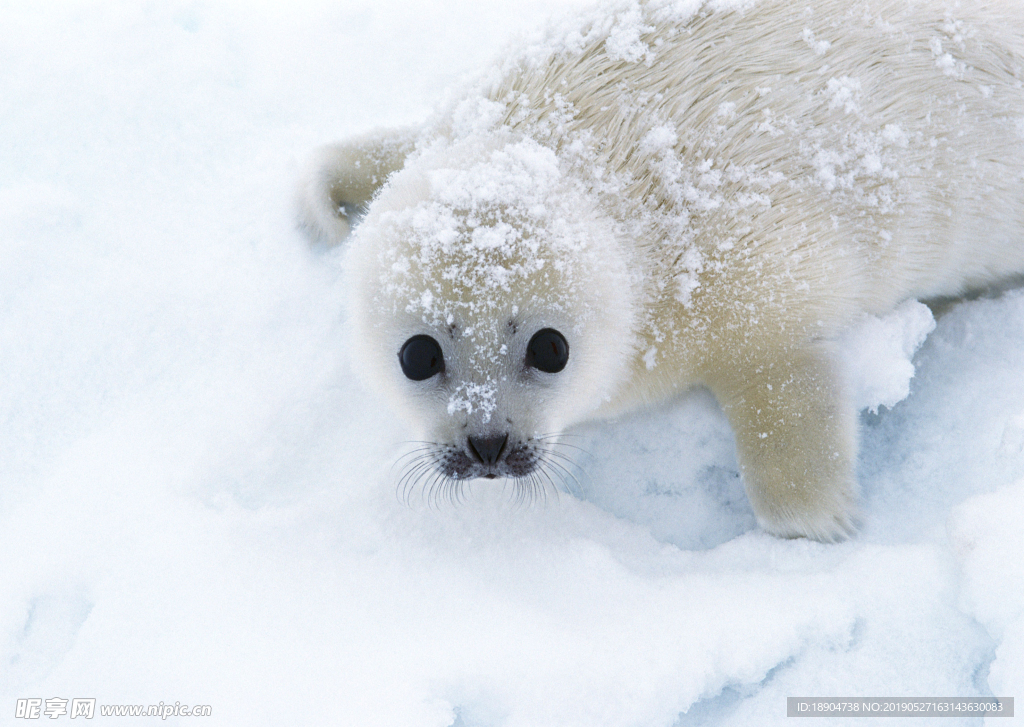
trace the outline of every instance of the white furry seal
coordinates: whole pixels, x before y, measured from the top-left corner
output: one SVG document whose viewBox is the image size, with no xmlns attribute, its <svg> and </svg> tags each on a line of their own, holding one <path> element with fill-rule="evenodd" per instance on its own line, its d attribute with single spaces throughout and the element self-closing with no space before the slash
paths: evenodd
<svg viewBox="0 0 1024 727">
<path fill-rule="evenodd" d="M 303 185 L 302 222 L 314 235 L 335 243 L 348 235 L 351 210 L 368 205 L 348 251 L 359 363 L 431 442 L 427 466 L 440 478 L 510 477 L 531 486 L 560 460 L 553 443 L 562 429 L 584 419 L 656 402 L 699 383 L 716 394 L 734 429 L 743 479 L 760 524 L 772 534 L 834 540 L 853 532 L 856 506 L 856 417 L 834 359 L 834 340 L 858 315 L 882 313 L 906 298 L 955 295 L 1024 270 L 1024 5 L 1010 0 L 981 3 L 932 0 L 693 2 L 642 0 L 608 6 L 523 45 L 422 129 L 373 135 L 324 149 Z"/>
</svg>

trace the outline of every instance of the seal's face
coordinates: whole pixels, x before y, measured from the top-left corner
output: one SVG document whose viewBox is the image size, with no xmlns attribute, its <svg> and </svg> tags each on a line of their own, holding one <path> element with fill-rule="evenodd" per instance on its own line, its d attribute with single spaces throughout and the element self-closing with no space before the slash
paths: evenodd
<svg viewBox="0 0 1024 727">
<path fill-rule="evenodd" d="M 446 482 L 476 478 L 506 478 L 541 486 L 565 467 L 556 446 L 561 429 L 586 417 L 613 393 L 627 373 L 632 345 L 633 316 L 627 271 L 610 224 L 583 195 L 565 185 L 553 154 L 530 141 L 495 148 L 454 168 L 423 161 L 400 172 L 374 204 L 354 240 L 350 262 L 355 338 L 359 345 L 359 366 L 397 405 L 419 431 L 425 446 L 408 471 L 410 479 Z"/>
<path fill-rule="evenodd" d="M 512 348 L 519 354 L 524 336 L 520 336 L 517 322 L 510 319 L 505 337 L 509 341 L 501 346 L 508 360 L 494 372 L 499 377 L 480 384 L 473 376 L 464 376 L 455 396 L 449 391 L 449 410 L 465 432 L 464 438 L 453 432 L 458 444 L 440 444 L 434 454 L 437 467 L 445 476 L 455 479 L 510 477 L 519 478 L 527 476 L 536 469 L 545 450 L 537 441 L 546 439 L 543 434 L 523 437 L 522 427 L 514 427 L 513 412 L 523 421 L 531 418 L 525 408 L 516 406 L 515 397 L 503 403 L 504 420 L 491 421 L 501 395 L 500 381 L 510 390 L 542 389 L 546 381 L 549 386 L 554 383 L 549 377 L 563 372 L 568 365 L 570 349 L 566 337 L 554 328 L 541 328 L 528 340 L 523 355 L 507 356 Z M 399 364 L 406 378 L 414 382 L 426 382 L 432 379 L 444 380 L 448 372 L 442 345 L 429 335 L 420 333 L 407 340 L 398 353 Z M 481 410 L 475 421 L 472 416 L 475 406 Z M 464 409 L 466 416 L 459 416 L 458 409 Z M 471 400 L 473 394 L 479 399 L 475 405 Z M 457 354 L 459 346 L 450 346 Z"/>
</svg>

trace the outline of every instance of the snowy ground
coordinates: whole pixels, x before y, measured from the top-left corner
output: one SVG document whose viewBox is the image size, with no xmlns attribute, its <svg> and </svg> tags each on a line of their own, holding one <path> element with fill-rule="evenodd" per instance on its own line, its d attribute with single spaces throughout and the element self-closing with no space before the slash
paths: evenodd
<svg viewBox="0 0 1024 727">
<path fill-rule="evenodd" d="M 348 0 L 286 12 L 277 6 L 178 1 L 111 5 L 6 3 L 0 25 L 0 723 L 13 723 L 17 698 L 95 698 L 98 704 L 210 704 L 217 725 L 587 726 L 766 725 L 786 723 L 786 696 L 1024 696 L 1024 291 L 958 304 L 943 314 L 915 357 L 908 398 L 909 355 L 932 323 L 929 311 L 913 304 L 850 335 L 850 357 L 865 407 L 891 403 L 863 416 L 864 531 L 845 545 L 776 540 L 757 531 L 738 478 L 729 430 L 712 399 L 700 391 L 671 409 L 578 432 L 584 500 L 567 495 L 519 509 L 482 484 L 459 509 L 398 503 L 388 471 L 405 435 L 356 383 L 347 363 L 338 259 L 310 249 L 291 225 L 291 191 L 300 161 L 313 146 L 353 132 L 422 119 L 451 84 L 483 63 L 514 33 L 579 0 L 430 1 Z M 98 723 L 153 723 L 153 719 L 103 718 Z"/>
</svg>

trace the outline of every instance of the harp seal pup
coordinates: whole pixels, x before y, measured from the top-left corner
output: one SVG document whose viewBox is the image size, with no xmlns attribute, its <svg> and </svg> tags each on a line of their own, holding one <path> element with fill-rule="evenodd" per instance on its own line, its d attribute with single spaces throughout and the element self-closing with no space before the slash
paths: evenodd
<svg viewBox="0 0 1024 727">
<path fill-rule="evenodd" d="M 442 485 L 476 477 L 501 477 L 537 487 L 559 467 L 558 434 L 577 422 L 655 404 L 700 383 L 713 391 L 731 422 L 746 490 L 761 527 L 777 536 L 839 541 L 857 529 L 857 418 L 836 359 L 836 338 L 862 315 L 884 313 L 905 299 L 953 296 L 1024 272 L 1024 4 L 1010 0 L 983 3 L 924 0 L 685 2 L 642 0 L 605 4 L 523 41 L 419 128 L 379 132 L 321 149 L 301 185 L 300 222 L 312 236 L 333 244 L 347 238 L 352 211 L 363 207 L 366 216 L 346 245 L 357 365 L 430 444 L 408 475 Z"/>
</svg>

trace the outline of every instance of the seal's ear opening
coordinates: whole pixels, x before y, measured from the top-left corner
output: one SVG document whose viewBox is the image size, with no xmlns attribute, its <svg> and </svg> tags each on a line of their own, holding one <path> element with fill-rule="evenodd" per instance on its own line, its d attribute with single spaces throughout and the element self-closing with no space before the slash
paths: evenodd
<svg viewBox="0 0 1024 727">
<path fill-rule="evenodd" d="M 545 328 L 534 334 L 527 347 L 525 363 L 527 367 L 531 367 L 547 373 L 557 373 L 563 370 L 568 362 L 569 352 L 568 343 L 562 334 L 555 329 Z"/>
</svg>

